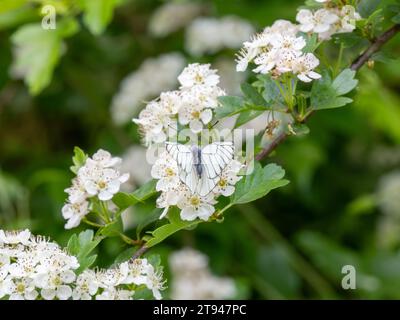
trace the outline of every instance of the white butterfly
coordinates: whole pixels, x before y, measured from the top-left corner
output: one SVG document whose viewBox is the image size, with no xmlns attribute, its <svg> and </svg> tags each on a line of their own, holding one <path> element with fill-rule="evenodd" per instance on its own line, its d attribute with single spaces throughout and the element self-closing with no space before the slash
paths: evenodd
<svg viewBox="0 0 400 320">
<path fill-rule="evenodd" d="M 205 196 L 213 190 L 219 181 L 222 172 L 233 158 L 234 152 L 234 146 L 232 142 L 215 142 L 202 148 L 195 145 L 190 146 L 170 142 L 166 142 L 166 150 L 177 162 L 180 171 L 179 175 L 180 179 L 189 189 L 193 194 L 197 194 L 201 196 Z"/>
</svg>

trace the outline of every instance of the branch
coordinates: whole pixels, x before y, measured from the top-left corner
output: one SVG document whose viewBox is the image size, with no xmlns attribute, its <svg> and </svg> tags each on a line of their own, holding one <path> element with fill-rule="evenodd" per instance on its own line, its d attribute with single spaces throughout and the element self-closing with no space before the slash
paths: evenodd
<svg viewBox="0 0 400 320">
<path fill-rule="evenodd" d="M 132 261 L 138 258 L 145 252 L 149 249 L 148 248 L 145 244 L 141 246 L 134 254 L 131 259 Z"/>
<path fill-rule="evenodd" d="M 360 69 L 371 57 L 374 53 L 375 53 L 387 42 L 397 34 L 400 30 L 400 24 L 396 24 L 378 37 L 373 41 L 369 48 L 368 48 L 356 59 L 355 59 L 350 68 L 352 70 L 356 71 Z"/>
<path fill-rule="evenodd" d="M 366 50 L 358 57 L 353 62 L 350 67 L 351 70 L 358 71 L 371 57 L 375 53 L 387 42 L 395 36 L 400 30 L 400 24 L 397 24 L 392 27 L 376 38 Z M 266 157 L 282 142 L 288 137 L 288 133 L 283 132 L 278 134 L 270 144 L 260 152 L 256 155 L 255 159 L 259 161 Z"/>
</svg>

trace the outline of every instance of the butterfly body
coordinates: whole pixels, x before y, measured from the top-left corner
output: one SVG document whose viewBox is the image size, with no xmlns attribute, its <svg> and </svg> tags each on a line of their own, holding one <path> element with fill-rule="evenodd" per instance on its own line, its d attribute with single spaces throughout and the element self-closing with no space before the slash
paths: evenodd
<svg viewBox="0 0 400 320">
<path fill-rule="evenodd" d="M 202 149 L 195 145 L 192 145 L 191 150 L 192 150 L 193 162 L 194 167 L 196 172 L 199 179 L 202 177 L 203 170 L 202 161 Z"/>
<path fill-rule="evenodd" d="M 182 182 L 186 185 L 193 194 L 197 194 L 201 196 L 205 196 L 211 192 L 215 187 L 220 179 L 220 176 L 222 172 L 233 158 L 234 150 L 233 142 L 215 142 L 202 148 L 196 145 L 188 146 L 182 144 L 167 142 L 166 145 L 166 150 L 176 161 L 180 170 L 179 177 Z"/>
</svg>

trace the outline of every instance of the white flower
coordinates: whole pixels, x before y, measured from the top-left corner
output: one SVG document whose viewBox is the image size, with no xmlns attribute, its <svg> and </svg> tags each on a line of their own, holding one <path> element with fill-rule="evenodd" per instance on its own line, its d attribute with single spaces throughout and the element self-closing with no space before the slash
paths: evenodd
<svg viewBox="0 0 400 320">
<path fill-rule="evenodd" d="M 151 176 L 156 179 L 158 179 L 156 186 L 156 191 L 168 191 L 169 189 L 177 187 L 180 182 L 179 173 L 179 169 L 177 164 L 175 160 L 173 159 L 165 152 L 165 154 L 159 157 L 156 161 L 151 170 Z"/>
<path fill-rule="evenodd" d="M 356 12 L 354 7 L 350 5 L 346 5 L 342 7 L 342 8 L 339 15 L 341 17 L 339 30 L 335 31 L 338 33 L 345 33 L 352 32 L 356 27 L 356 21 L 357 21 L 361 19 L 360 13 Z"/>
<path fill-rule="evenodd" d="M 76 281 L 76 285 L 74 289 L 73 288 L 72 296 L 73 300 L 91 300 L 94 295 L 96 295 L 97 292 L 99 288 L 98 280 L 94 271 L 90 269 L 86 270 L 77 277 Z"/>
<path fill-rule="evenodd" d="M 110 200 L 113 196 L 113 195 L 119 191 L 121 183 L 126 182 L 129 178 L 129 174 L 125 174 L 121 175 L 119 171 L 113 168 L 103 168 L 98 166 L 97 162 L 89 158 L 86 162 L 84 166 L 79 169 L 78 175 L 82 177 L 82 181 L 86 191 L 91 197 L 97 195 L 100 200 L 105 201 Z"/>
<path fill-rule="evenodd" d="M 162 299 L 162 297 L 160 291 L 164 289 L 164 283 L 162 280 L 162 275 L 163 275 L 161 271 L 156 271 L 152 265 L 148 264 L 147 267 L 147 272 L 145 280 L 146 280 L 145 284 L 148 289 L 152 291 L 154 298 L 158 300 Z"/>
<path fill-rule="evenodd" d="M 127 284 L 132 284 L 141 285 L 147 283 L 147 273 L 150 267 L 146 259 L 135 259 L 135 260 L 123 263 L 119 265 L 119 269 L 124 278 L 120 283 Z"/>
<path fill-rule="evenodd" d="M 182 72 L 178 77 L 178 80 L 182 88 L 190 88 L 196 85 L 200 85 L 213 86 L 217 85 L 219 82 L 219 77 L 216 73 L 216 70 L 210 69 L 210 64 L 202 64 L 194 63 L 188 65 Z"/>
<path fill-rule="evenodd" d="M 15 279 L 11 282 L 10 282 L 8 290 L 9 290 L 7 294 L 9 294 L 9 300 L 34 300 L 37 298 L 38 294 L 32 279 L 26 278 L 23 278 L 19 279 Z"/>
<path fill-rule="evenodd" d="M 62 300 L 68 300 L 72 295 L 72 290 L 70 284 L 74 281 L 76 277 L 74 272 L 70 270 L 60 272 L 56 271 L 50 272 L 43 274 L 38 275 L 35 279 L 35 283 L 37 287 L 41 288 L 40 292 L 42 297 L 46 300 L 52 300 L 55 298 Z"/>
<path fill-rule="evenodd" d="M 319 61 L 315 56 L 315 55 L 311 53 L 307 53 L 296 60 L 296 61 L 293 68 L 294 73 L 296 73 L 298 78 L 302 81 L 305 82 L 309 82 L 315 79 L 317 79 L 321 78 L 321 75 L 312 70 L 315 68 L 319 65 Z"/>
<path fill-rule="evenodd" d="M 121 163 L 121 158 L 117 157 L 112 157 L 110 153 L 109 152 L 102 149 L 100 149 L 92 156 L 92 160 L 96 162 L 100 167 L 105 168 L 113 167 Z"/>
<path fill-rule="evenodd" d="M 202 197 L 196 194 L 192 194 L 188 191 L 181 195 L 177 205 L 181 210 L 180 216 L 182 220 L 192 221 L 199 217 L 202 220 L 207 221 L 210 217 L 215 211 L 215 208 L 212 206 L 217 202 L 213 199 L 213 195 L 210 193 L 207 197 Z"/>
<path fill-rule="evenodd" d="M 31 235 L 31 232 L 27 229 L 26 229 L 22 231 L 14 231 L 10 232 L 4 231 L 0 229 L 0 245 L 3 244 L 13 244 L 13 245 L 17 244 L 21 244 L 25 245 L 29 244 Z"/>
<path fill-rule="evenodd" d="M 185 106 L 185 108 L 180 109 L 179 114 L 179 123 L 183 125 L 189 125 L 190 129 L 195 133 L 200 133 L 203 128 L 203 124 L 208 124 L 212 119 L 212 111 L 209 109 L 203 109 L 203 106 L 193 102 Z"/>
<path fill-rule="evenodd" d="M 78 226 L 80 223 L 83 217 L 89 213 L 89 202 L 85 200 L 80 203 L 67 203 L 63 206 L 62 210 L 62 214 L 64 218 L 64 219 L 68 220 L 66 224 L 65 225 L 65 229 L 70 229 Z"/>
<path fill-rule="evenodd" d="M 82 203 L 88 196 L 88 195 L 81 180 L 78 176 L 72 180 L 72 186 L 64 190 L 68 195 L 68 201 L 71 203 Z"/>
<path fill-rule="evenodd" d="M 296 20 L 300 23 L 300 28 L 299 26 L 300 31 L 305 32 L 309 32 L 311 31 L 317 33 L 323 33 L 328 31 L 333 24 L 337 22 L 339 18 L 336 14 L 329 10 L 325 9 L 319 9 L 313 14 L 310 10 L 306 9 L 301 9 L 296 16 Z"/>
<path fill-rule="evenodd" d="M 235 189 L 234 185 L 240 180 L 241 180 L 242 176 L 238 176 L 239 171 L 243 168 L 243 166 L 240 162 L 236 160 L 232 160 L 223 171 L 220 177 L 220 179 L 216 186 L 214 190 L 213 189 L 214 194 L 221 194 L 226 197 L 230 196 L 234 193 Z"/>
<path fill-rule="evenodd" d="M 104 289 L 105 290 L 101 293 L 102 294 L 96 295 L 96 300 L 132 300 L 132 298 L 133 292 L 128 290 L 119 290 L 113 287 L 111 287 Z"/>
</svg>

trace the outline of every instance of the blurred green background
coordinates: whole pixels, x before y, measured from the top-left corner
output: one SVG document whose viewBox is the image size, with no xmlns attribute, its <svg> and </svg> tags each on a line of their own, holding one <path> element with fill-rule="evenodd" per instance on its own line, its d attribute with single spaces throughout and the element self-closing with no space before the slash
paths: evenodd
<svg viewBox="0 0 400 320">
<path fill-rule="evenodd" d="M 364 67 L 358 75 L 360 82 L 352 104 L 342 109 L 318 112 L 309 122 L 311 132 L 307 137 L 289 139 L 265 162 L 276 162 L 284 167 L 291 184 L 250 205 L 233 208 L 228 213 L 223 223 L 203 224 L 194 230 L 178 233 L 151 251 L 160 253 L 163 264 L 167 266 L 169 253 L 187 245 L 193 246 L 209 256 L 212 270 L 217 274 L 231 276 L 240 285 L 238 297 L 263 299 L 324 298 L 385 298 L 400 299 L 400 61 L 394 57 L 400 56 L 400 36 L 392 40 L 385 48 L 394 58 L 385 58 L 384 64 L 377 60 L 373 69 Z M 78 146 L 91 154 L 101 147 L 123 157 L 128 150 L 138 150 L 138 158 L 133 154 L 124 164 L 133 171 L 132 189 L 145 181 L 140 163 L 140 141 L 136 126 L 128 120 L 123 125 L 113 122 L 111 106 L 124 78 L 139 69 L 146 59 L 172 52 L 180 52 L 187 62 L 215 62 L 222 58 L 233 60 L 237 48 L 226 48 L 210 54 L 192 55 L 185 45 L 185 26 L 164 36 L 151 34 L 149 27 L 154 15 L 167 2 L 151 0 L 118 1 L 112 20 L 103 33 L 94 35 L 77 16 L 81 29 L 65 40 L 60 49 L 62 53 L 49 85 L 36 95 L 32 95 L 24 82 L 15 78 L 15 72 L 10 72 L 16 54 L 11 35 L 27 23 L 41 21 L 36 4 L 47 1 L 25 1 L 17 8 L 0 10 L 0 227 L 6 229 L 29 228 L 35 233 L 49 236 L 63 245 L 76 230 L 64 230 L 61 209 L 66 196 L 63 190 L 69 186 L 72 174 L 69 170 L 73 147 Z M 223 17 L 232 14 L 245 20 L 258 30 L 278 19 L 294 20 L 296 9 L 303 1 L 285 0 L 216 0 L 212 1 L 188 1 L 201 7 L 194 16 Z M 112 238 L 101 244 L 97 265 L 109 265 L 125 248 L 122 241 Z M 341 288 L 342 267 L 349 264 L 357 269 L 357 290 L 345 290 Z M 134 226 L 154 209 L 143 205 L 128 213 L 128 234 L 135 235 Z M 47 59 L 45 48 L 40 46 L 28 54 L 28 63 L 33 65 Z M 344 56 L 349 63 L 354 53 L 349 47 Z M 162 76 L 154 72 L 155 79 Z"/>
</svg>

